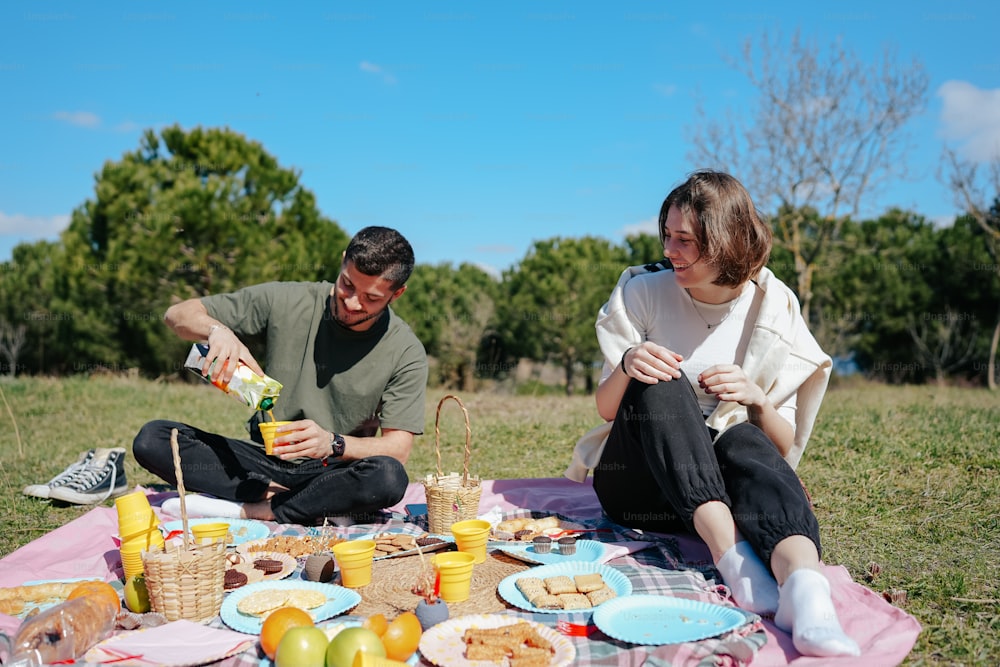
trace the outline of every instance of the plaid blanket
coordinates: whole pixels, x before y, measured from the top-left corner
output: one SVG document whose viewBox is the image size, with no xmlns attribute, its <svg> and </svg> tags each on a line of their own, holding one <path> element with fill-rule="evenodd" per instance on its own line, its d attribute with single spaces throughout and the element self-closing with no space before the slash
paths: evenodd
<svg viewBox="0 0 1000 667">
<path fill-rule="evenodd" d="M 708 578 L 715 572 L 710 565 L 685 564 L 676 540 L 670 537 L 641 534 L 605 520 L 586 522 L 556 514 L 559 518 L 600 530 L 587 537 L 609 543 L 616 543 L 640 540 L 651 543 L 648 548 L 611 560 L 607 564 L 625 574 L 631 580 L 634 594 L 653 594 L 679 597 L 728 606 L 745 616 L 746 622 L 736 629 L 721 636 L 695 642 L 657 646 L 640 646 L 619 641 L 596 630 L 587 637 L 569 637 L 577 652 L 574 664 L 619 667 L 646 665 L 650 667 L 681 666 L 733 666 L 749 664 L 767 640 L 760 617 L 734 607 L 727 599 L 725 587 L 714 585 Z M 387 511 L 372 522 L 336 529 L 337 535 L 349 537 L 388 531 L 420 534 L 428 530 L 426 515 L 411 517 Z M 591 622 L 592 613 L 552 614 L 534 613 L 512 607 L 501 614 L 539 623 L 555 629 L 557 619 L 585 625 Z M 256 667 L 270 663 L 264 656 L 249 652 L 235 656 L 222 664 L 238 667 Z M 319 534 L 319 528 L 273 524 L 274 534 L 294 535 Z M 524 516 L 542 517 L 540 513 L 519 511 L 505 514 L 505 518 Z M 217 618 L 212 625 L 226 627 Z"/>
</svg>

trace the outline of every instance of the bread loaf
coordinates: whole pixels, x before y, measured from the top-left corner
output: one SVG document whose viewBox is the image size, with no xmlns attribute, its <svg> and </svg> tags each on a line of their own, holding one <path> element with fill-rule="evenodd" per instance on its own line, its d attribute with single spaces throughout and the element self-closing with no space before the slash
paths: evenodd
<svg viewBox="0 0 1000 667">
<path fill-rule="evenodd" d="M 75 660 L 100 641 L 106 638 L 114 628 L 118 610 L 100 596 L 81 596 L 51 607 L 26 620 L 19 628 L 13 642 L 13 654 L 29 654 L 36 650 L 46 664 L 67 660 Z"/>
</svg>

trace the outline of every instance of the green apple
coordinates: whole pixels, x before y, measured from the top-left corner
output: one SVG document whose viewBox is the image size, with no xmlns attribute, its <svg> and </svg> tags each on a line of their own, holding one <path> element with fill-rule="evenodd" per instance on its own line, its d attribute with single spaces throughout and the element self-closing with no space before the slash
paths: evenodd
<svg viewBox="0 0 1000 667">
<path fill-rule="evenodd" d="M 321 629 L 314 626 L 296 626 L 288 629 L 281 638 L 276 649 L 274 662 L 276 667 L 324 667 L 328 642 L 326 635 Z"/>
<path fill-rule="evenodd" d="M 137 613 L 147 613 L 151 609 L 148 591 L 143 574 L 138 574 L 131 577 L 125 584 L 123 591 L 123 595 L 126 607 L 131 611 Z"/>
<path fill-rule="evenodd" d="M 353 667 L 356 654 L 360 652 L 366 652 L 378 657 L 385 657 L 386 653 L 383 643 L 377 634 L 372 630 L 362 627 L 349 627 L 336 634 L 330 642 L 326 652 L 326 667 Z"/>
</svg>

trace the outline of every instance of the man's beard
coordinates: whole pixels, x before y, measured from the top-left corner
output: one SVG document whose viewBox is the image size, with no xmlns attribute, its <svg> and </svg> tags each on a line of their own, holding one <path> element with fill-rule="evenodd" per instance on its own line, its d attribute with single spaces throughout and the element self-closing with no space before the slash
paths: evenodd
<svg viewBox="0 0 1000 667">
<path fill-rule="evenodd" d="M 333 301 L 334 310 L 333 315 L 334 320 L 340 325 L 348 329 L 352 329 L 363 323 L 373 320 L 381 316 L 386 310 L 388 305 L 374 313 L 370 313 L 365 316 L 350 322 L 350 323 L 342 319 L 340 311 L 340 300 L 334 294 Z"/>
</svg>

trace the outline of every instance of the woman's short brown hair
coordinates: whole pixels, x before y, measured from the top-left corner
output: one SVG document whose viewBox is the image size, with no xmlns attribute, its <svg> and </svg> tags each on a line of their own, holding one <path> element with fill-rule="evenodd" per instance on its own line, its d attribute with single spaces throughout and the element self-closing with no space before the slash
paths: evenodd
<svg viewBox="0 0 1000 667">
<path fill-rule="evenodd" d="M 676 207 L 699 224 L 698 239 L 702 259 L 715 267 L 720 274 L 713 284 L 729 287 L 736 287 L 757 276 L 769 259 L 772 245 L 772 233 L 769 225 L 756 208 L 748 192 L 738 180 L 725 173 L 709 170 L 693 172 L 684 183 L 672 190 L 663 202 L 659 217 L 659 233 L 661 245 L 664 241 L 666 219 L 671 206 Z"/>
</svg>

